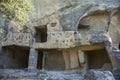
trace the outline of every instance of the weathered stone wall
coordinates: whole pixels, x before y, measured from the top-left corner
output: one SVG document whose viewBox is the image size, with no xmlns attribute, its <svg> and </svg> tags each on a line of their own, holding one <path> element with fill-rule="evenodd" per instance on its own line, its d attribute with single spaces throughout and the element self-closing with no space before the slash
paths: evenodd
<svg viewBox="0 0 120 80">
<path fill-rule="evenodd" d="M 42 19 L 43 23 L 48 23 L 52 21 L 53 20 L 58 19 L 60 21 L 60 25 L 62 25 L 62 27 L 66 29 L 70 29 L 75 30 L 77 27 L 78 22 L 77 24 L 78 21 L 79 23 L 79 19 L 82 18 L 83 15 L 87 15 L 94 12 L 95 11 L 104 11 L 105 9 L 112 8 L 110 9 L 115 8 L 119 5 L 119 1 L 117 0 L 111 1 L 113 0 L 108 1 L 108 0 L 101 1 L 97 0 L 74 0 L 76 1 L 72 0 L 71 1 L 67 0 L 61 0 L 63 1 L 55 0 L 48 1 L 40 0 L 33 0 L 33 5 L 34 5 L 36 10 L 35 13 L 36 14 L 33 14 L 34 19 L 37 19 L 34 21 L 38 22 L 37 21 Z M 59 17 L 54 17 L 54 18 L 52 17 L 53 15 L 55 16 L 55 15 Z M 50 19 L 50 17 L 52 18 L 54 19 Z M 44 20 L 45 19 L 47 20 Z"/>
<path fill-rule="evenodd" d="M 83 35 L 88 31 L 92 29 L 95 30 L 99 30 L 106 31 L 105 28 L 105 27 L 107 24 L 108 14 L 107 14 L 104 12 L 99 13 L 101 12 L 97 13 L 96 13 L 84 18 L 85 19 L 83 19 L 79 22 L 84 25 L 88 25 L 89 27 L 89 29 L 85 29 L 85 27 L 83 31 L 83 29 L 79 29 L 79 32 L 83 34 Z M 120 34 L 119 29 L 120 28 L 119 21 L 119 17 L 120 13 L 118 12 L 114 15 L 113 15 L 111 19 L 112 19 L 111 22 L 109 29 L 109 33 L 112 40 L 112 42 L 113 46 L 117 47 L 117 49 L 120 42 L 119 37 Z"/>
<path fill-rule="evenodd" d="M 118 37 L 120 33 L 119 28 L 119 17 L 120 19 L 119 13 L 120 15 L 119 9 L 118 11 L 120 4 L 119 6 L 120 1 L 118 0 L 113 0 L 115 1 L 109 0 L 101 0 L 103 1 L 97 0 L 51 0 L 47 1 L 43 0 L 32 0 L 35 10 L 30 16 L 31 22 L 26 25 L 32 26 L 30 27 L 32 31 L 30 32 L 34 34 L 35 37 L 35 27 L 42 27 L 46 26 L 47 28 L 47 41 L 42 43 L 43 42 L 35 42 L 35 39 L 32 39 L 30 35 L 28 34 L 24 35 L 23 33 L 17 34 L 16 32 L 15 35 L 8 35 L 8 42 L 12 45 L 17 45 L 22 46 L 24 45 L 31 48 L 30 50 L 29 63 L 29 69 L 36 69 L 37 65 L 37 60 L 39 52 L 36 51 L 36 49 L 59 49 L 59 48 L 64 51 L 62 52 L 56 51 L 52 52 L 48 51 L 48 54 L 44 53 L 42 54 L 45 58 L 45 62 L 43 62 L 42 67 L 46 67 L 46 69 L 78 69 L 81 67 L 86 69 L 81 69 L 85 71 L 88 67 L 86 56 L 82 51 L 83 50 L 92 50 L 109 47 L 108 51 L 108 53 L 112 55 L 113 58 L 114 56 L 112 53 L 113 52 L 109 53 L 110 49 L 114 46 L 118 47 L 119 43 L 119 37 Z M 106 26 L 108 26 L 108 18 L 110 15 L 111 21 L 108 33 L 107 31 L 106 33 Z M 98 43 L 104 43 L 101 47 L 101 45 L 94 45 Z M 30 39 L 34 41 L 30 44 L 29 42 Z M 66 47 L 66 49 L 70 48 L 71 50 L 65 50 Z M 105 44 L 107 42 L 109 42 L 109 45 Z M 93 59 L 97 58 L 93 55 Z M 95 60 L 91 60 L 96 64 L 98 63 L 93 61 Z M 98 58 L 102 56 L 101 55 L 97 56 Z M 71 49 L 71 48 L 75 47 L 76 49 Z M 80 51 L 76 50 L 77 49 L 78 47 Z M 13 40 L 10 39 L 13 36 Z M 98 61 L 101 63 L 104 61 Z M 110 14 L 111 14 L 113 15 L 111 17 Z M 112 42 L 112 46 L 111 47 L 111 42 Z M 8 57 L 5 59 L 9 59 Z M 110 59 L 111 61 L 114 59 Z M 22 34 L 22 39 L 21 37 Z M 113 63 L 115 62 L 114 60 Z M 100 67 L 102 66 L 101 64 Z M 111 40 L 112 37 L 112 41 Z"/>
<path fill-rule="evenodd" d="M 32 40 L 32 36 L 31 33 L 19 33 L 9 32 L 2 43 L 2 46 L 15 45 L 16 44 L 22 46 L 30 46 Z"/>
<path fill-rule="evenodd" d="M 60 1 L 58 0 L 45 1 L 43 0 L 32 0 L 33 4 L 35 7 L 35 11 L 32 15 L 31 13 L 31 19 L 33 19 L 33 23 L 31 25 L 37 26 L 44 25 L 48 25 L 52 23 L 57 23 L 59 27 L 59 30 L 63 30 L 63 31 L 70 30 L 78 30 L 79 23 L 84 25 L 88 25 L 90 27 L 87 29 L 83 29 L 79 30 L 82 35 L 84 35 L 87 33 L 85 32 L 91 29 L 100 30 L 106 31 L 105 30 L 105 26 L 107 26 L 108 18 L 109 14 L 107 13 L 109 9 L 110 11 L 111 9 L 111 14 L 113 14 L 111 18 L 112 19 L 111 22 L 109 30 L 111 38 L 112 38 L 113 44 L 113 45 L 117 47 L 119 43 L 119 37 L 118 37 L 120 32 L 119 31 L 119 9 L 118 11 L 120 1 L 118 0 L 101 0 L 103 1 L 99 0 L 65 0 Z M 56 31 L 56 29 L 53 29 L 52 32 Z M 85 26 L 80 26 L 83 27 Z M 61 29 L 60 28 L 61 26 Z"/>
<path fill-rule="evenodd" d="M 112 56 L 110 60 L 111 60 L 113 64 L 116 62 L 114 58 L 114 55 L 111 48 L 115 46 L 116 47 L 118 48 L 119 42 L 119 37 L 118 37 L 120 32 L 119 31 L 119 6 L 120 1 L 118 0 L 96 0 L 60 0 L 62 1 L 56 0 L 46 1 L 40 0 L 36 0 L 32 2 L 35 6 L 36 11 L 32 15 L 31 19 L 34 18 L 32 25 L 36 26 L 40 26 L 45 25 L 48 27 L 48 42 L 45 43 L 33 44 L 34 49 L 35 48 L 40 48 L 40 47 L 49 49 L 52 48 L 60 48 L 62 47 L 60 45 L 62 44 L 57 44 L 57 41 L 60 42 L 59 35 L 57 35 L 60 30 L 61 32 L 68 31 L 76 31 L 81 34 L 81 40 L 79 40 L 80 44 L 85 45 L 89 45 L 97 43 L 109 43 L 104 46 L 110 47 L 107 50 L 109 57 Z M 72 43 L 71 45 L 67 47 L 66 46 L 61 48 L 63 48 L 70 48 L 71 46 L 74 47 Z M 67 37 L 61 39 L 68 40 L 68 42 L 71 38 L 65 38 Z M 83 49 L 86 49 L 91 49 L 91 45 L 89 48 L 88 47 Z M 50 46 L 50 45 L 52 44 L 56 44 L 58 45 Z M 109 26 L 108 33 L 106 27 L 107 27 Z M 109 20 L 110 22 L 110 27 L 109 24 Z M 73 40 L 75 38 L 73 37 L 72 37 Z M 54 32 L 55 34 L 55 35 L 53 34 Z M 99 47 L 101 46 L 96 46 Z M 70 44 L 69 42 L 68 44 Z M 52 25 L 53 24 L 55 25 Z M 110 50 L 112 51 L 109 51 Z M 67 62 L 68 64 L 68 61 Z M 68 65 L 67 66 L 68 68 Z"/>
</svg>

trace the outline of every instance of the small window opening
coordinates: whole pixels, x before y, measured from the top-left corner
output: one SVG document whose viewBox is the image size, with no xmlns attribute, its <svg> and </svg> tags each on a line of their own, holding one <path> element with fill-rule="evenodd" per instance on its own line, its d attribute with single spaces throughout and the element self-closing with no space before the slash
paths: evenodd
<svg viewBox="0 0 120 80">
<path fill-rule="evenodd" d="M 46 25 L 44 26 L 36 27 L 36 35 L 35 33 L 36 42 L 47 42 L 47 26 Z"/>
<path fill-rule="evenodd" d="M 89 69 L 101 69 L 104 65 L 109 63 L 110 65 L 111 63 L 109 57 L 108 57 L 106 49 L 102 49 L 100 50 L 86 51 L 85 52 L 87 55 L 88 61 L 88 65 Z M 108 68 L 107 66 L 106 68 Z M 109 67 L 110 67 L 110 66 L 109 65 Z"/>
</svg>

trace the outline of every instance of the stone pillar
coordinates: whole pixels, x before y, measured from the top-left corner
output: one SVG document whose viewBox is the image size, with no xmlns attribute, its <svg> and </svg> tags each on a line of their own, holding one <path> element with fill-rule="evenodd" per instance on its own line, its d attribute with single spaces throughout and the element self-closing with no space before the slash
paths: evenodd
<svg viewBox="0 0 120 80">
<path fill-rule="evenodd" d="M 37 69 L 37 63 L 38 55 L 38 51 L 37 51 L 34 49 L 30 49 L 29 58 L 28 68 L 29 70 L 33 70 Z"/>
<path fill-rule="evenodd" d="M 85 55 L 83 51 L 79 50 L 78 51 L 79 60 L 80 64 L 84 64 L 85 62 Z"/>
<path fill-rule="evenodd" d="M 45 51 L 43 51 L 43 55 L 42 64 L 42 70 L 45 70 L 45 58 L 46 54 L 49 54 Z"/>
<path fill-rule="evenodd" d="M 65 66 L 65 70 L 74 69 L 78 68 L 79 67 L 78 54 L 77 50 L 76 49 L 72 49 L 70 50 L 63 50 L 63 55 Z"/>
<path fill-rule="evenodd" d="M 83 51 L 79 50 L 78 49 L 79 62 L 83 72 L 87 71 L 88 67 L 88 64 L 87 57 Z"/>
<path fill-rule="evenodd" d="M 63 55 L 65 66 L 65 70 L 71 69 L 70 68 L 70 52 L 68 51 L 63 50 Z"/>
<path fill-rule="evenodd" d="M 70 65 L 71 69 L 74 69 L 79 67 L 79 66 L 78 53 L 76 49 L 72 49 L 71 51 L 70 49 Z"/>
</svg>

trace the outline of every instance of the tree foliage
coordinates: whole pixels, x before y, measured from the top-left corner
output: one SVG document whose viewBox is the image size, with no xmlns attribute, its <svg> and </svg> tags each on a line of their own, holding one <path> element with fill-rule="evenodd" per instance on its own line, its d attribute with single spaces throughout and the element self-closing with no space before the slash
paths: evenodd
<svg viewBox="0 0 120 80">
<path fill-rule="evenodd" d="M 11 20 L 14 21 L 15 25 L 20 25 L 28 21 L 28 14 L 30 14 L 32 12 L 33 8 L 31 1 L 32 0 L 0 0 L 0 16 L 3 17 L 4 17 L 11 21 Z"/>
</svg>

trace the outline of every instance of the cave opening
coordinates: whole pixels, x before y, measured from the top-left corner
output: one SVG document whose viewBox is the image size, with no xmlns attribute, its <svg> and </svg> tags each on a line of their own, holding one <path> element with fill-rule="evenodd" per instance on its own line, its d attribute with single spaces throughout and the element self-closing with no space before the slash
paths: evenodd
<svg viewBox="0 0 120 80">
<path fill-rule="evenodd" d="M 11 46 L 13 47 L 8 47 L 4 48 L 4 52 L 5 52 L 3 56 L 3 61 L 5 61 L 3 64 L 4 68 L 7 69 L 24 69 L 28 67 L 29 53 L 29 48 L 24 48 L 16 46 Z"/>
<path fill-rule="evenodd" d="M 55 49 L 49 49 L 45 50 L 47 49 L 41 49 L 43 50 L 38 50 L 38 56 L 37 65 L 37 69 L 41 69 L 52 70 L 64 70 L 64 61 L 62 51 L 59 51 Z"/>
<path fill-rule="evenodd" d="M 40 43 L 47 42 L 47 26 L 45 25 L 43 26 L 38 27 L 34 28 L 36 29 L 35 39 L 37 43 Z"/>
<path fill-rule="evenodd" d="M 86 56 L 87 54 L 88 64 L 88 69 L 103 69 L 101 68 L 107 69 L 111 69 L 112 65 L 111 67 L 111 63 L 107 53 L 106 49 L 101 49 L 99 50 L 85 51 Z"/>
</svg>

